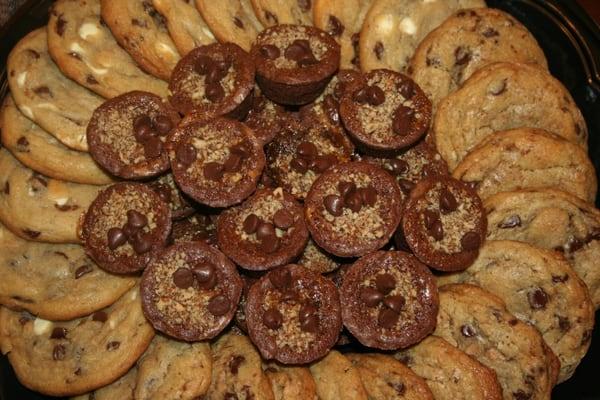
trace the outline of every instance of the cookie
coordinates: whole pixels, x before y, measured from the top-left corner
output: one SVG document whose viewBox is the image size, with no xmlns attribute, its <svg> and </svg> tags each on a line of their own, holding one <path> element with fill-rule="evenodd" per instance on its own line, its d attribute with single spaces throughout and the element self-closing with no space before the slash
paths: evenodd
<svg viewBox="0 0 600 400">
<path fill-rule="evenodd" d="M 134 400 L 134 394 L 137 372 L 137 367 L 132 367 L 129 372 L 114 382 L 110 383 L 109 385 L 102 387 L 91 392 L 75 397 L 71 397 L 71 400 L 111 400 L 115 399 L 124 400 Z"/>
<path fill-rule="evenodd" d="M 292 264 L 269 271 L 250 287 L 246 301 L 245 311 L 246 323 L 251 340 L 258 348 L 263 358 L 267 360 L 274 359 L 285 364 L 305 364 L 321 358 L 335 345 L 342 327 L 340 300 L 336 286 L 328 279 L 301 266 Z"/>
<path fill-rule="evenodd" d="M 44 319 L 53 320 L 68 320 L 86 315 L 109 305 L 115 301 L 135 284 L 135 278 L 111 275 L 98 268 L 86 255 L 82 247 L 78 245 L 39 243 L 26 241 L 14 235 L 7 229 L 0 225 L 0 270 L 3 278 L 0 282 L 0 303 L 14 310 L 25 310 Z"/>
<path fill-rule="evenodd" d="M 6 149 L 1 149 L 0 154 L 0 216 L 0 221 L 16 235 L 27 240 L 60 243 L 80 243 L 77 232 L 80 216 L 86 211 L 102 187 L 72 183 L 49 178 L 36 173 L 20 164 Z"/>
<path fill-rule="evenodd" d="M 596 199 L 597 183 L 595 171 L 586 151 L 579 146 L 547 132 L 530 128 L 522 128 L 492 134 L 471 151 L 456 167 L 453 172 L 453 177 L 465 181 L 474 187 L 482 200 L 496 193 L 527 188 L 532 189 L 556 186 L 586 201 L 592 202 Z"/>
<path fill-rule="evenodd" d="M 108 100 L 95 110 L 88 125 L 86 134 L 90 152 L 95 161 L 113 175 L 126 179 L 141 179 L 155 176 L 167 171 L 170 166 L 165 144 L 167 140 L 167 136 L 179 121 L 179 115 L 166 101 L 151 93 L 140 91 L 132 91 Z"/>
<path fill-rule="evenodd" d="M 211 347 L 213 357 L 212 380 L 209 390 L 206 395 L 207 399 L 240 399 L 275 400 L 270 381 L 262 370 L 260 355 L 246 336 L 240 335 L 231 331 L 221 336 Z"/>
<path fill-rule="evenodd" d="M 437 176 L 424 179 L 417 183 L 406 202 L 402 223 L 402 231 L 405 241 L 420 261 L 435 269 L 442 271 L 451 271 L 464 270 L 474 261 L 483 242 L 485 237 L 487 222 L 484 209 L 480 198 L 466 183 L 444 176 Z"/>
<path fill-rule="evenodd" d="M 169 137 L 168 152 L 174 178 L 181 190 L 200 203 L 213 207 L 227 207 L 240 203 L 254 192 L 265 164 L 265 157 L 262 147 L 249 128 L 240 122 L 220 117 L 212 120 L 204 120 L 198 115 L 199 119 L 190 118 L 187 124 L 183 124 L 176 128 Z"/>
<path fill-rule="evenodd" d="M 374 0 L 364 20 L 360 37 L 359 46 L 360 66 L 363 71 L 369 71 L 373 69 L 386 68 L 404 73 L 417 46 L 425 36 L 439 25 L 449 16 L 456 11 L 463 8 L 485 7 L 485 2 L 481 0 L 449 0 L 445 1 L 411 0 Z"/>
<path fill-rule="evenodd" d="M 83 184 L 103 185 L 113 182 L 113 178 L 100 168 L 88 154 L 70 149 L 58 141 L 46 131 L 22 114 L 16 106 L 11 96 L 7 96 L 2 107 L 0 114 L 1 137 L 2 143 L 22 164 L 48 177 Z"/>
<path fill-rule="evenodd" d="M 363 345 L 383 350 L 393 350 L 410 346 L 420 341 L 435 329 L 435 323 L 439 304 L 435 280 L 429 269 L 410 254 L 396 251 L 378 251 L 366 255 L 350 266 L 343 277 L 343 282 L 340 288 L 340 298 L 342 305 L 342 314 L 344 325 Z"/>
<path fill-rule="evenodd" d="M 444 285 L 440 289 L 440 308 L 435 335 L 444 339 L 495 371 L 503 391 L 504 400 L 519 399 L 549 399 L 554 385 L 558 365 L 558 361 L 548 348 L 539 332 L 532 326 L 519 320 L 512 314 L 508 312 L 502 300 L 489 292 L 476 286 L 464 284 Z"/>
<path fill-rule="evenodd" d="M 113 185 L 102 191 L 91 204 L 84 217 L 82 223 L 81 236 L 85 244 L 86 253 L 102 268 L 113 273 L 125 274 L 143 270 L 156 253 L 164 247 L 171 230 L 171 211 L 167 204 L 153 191 L 146 185 L 139 183 L 129 183 L 125 182 Z"/>
<path fill-rule="evenodd" d="M 341 47 L 341 57 L 340 64 L 341 68 L 347 68 L 351 69 L 360 67 L 360 62 L 358 52 L 358 45 L 360 34 L 365 17 L 374 0 L 314 0 L 314 9 L 313 13 L 315 26 L 327 32 L 334 37 Z"/>
<path fill-rule="evenodd" d="M 588 287 L 593 302 L 596 308 L 600 308 L 600 272 L 596 265 L 600 248 L 600 211 L 591 205 L 566 192 L 554 189 L 524 190 L 499 193 L 488 198 L 484 202 L 488 220 L 487 240 L 511 239 L 529 243 L 542 248 L 561 251 L 575 271 Z"/>
<path fill-rule="evenodd" d="M 433 400 L 434 398 L 431 391 L 424 379 L 420 377 L 404 365 L 389 355 L 379 354 L 346 354 L 347 357 L 358 371 L 369 398 L 378 399 L 406 399 Z"/>
<path fill-rule="evenodd" d="M 192 400 L 206 393 L 211 382 L 212 366 L 212 354 L 208 343 L 202 342 L 190 344 L 169 339 L 158 334 L 144 354 L 137 363 L 137 374 L 134 395 L 136 399 L 154 399 L 158 400 L 170 398 L 185 400 Z"/>
<path fill-rule="evenodd" d="M 226 258 L 221 252 L 201 242 L 186 242 L 171 246 L 156 255 L 144 272 L 141 283 L 142 302 L 145 315 L 156 329 L 178 339 L 188 341 L 198 341 L 212 338 L 222 331 L 232 319 L 242 291 L 242 282 L 233 263 Z"/>
<path fill-rule="evenodd" d="M 151 2 L 138 0 L 122 0 L 117 2 L 110 0 L 101 0 L 101 13 L 102 19 L 111 31 L 116 40 L 131 56 L 143 70 L 154 76 L 167 81 L 180 57 L 176 47 L 169 35 L 164 18 L 156 10 Z"/>
<path fill-rule="evenodd" d="M 350 162 L 335 165 L 323 173 L 312 186 L 305 201 L 305 216 L 311 236 L 316 243 L 326 251 L 340 257 L 356 257 L 381 248 L 388 242 L 400 222 L 402 210 L 402 195 L 394 178 L 382 169 L 372 164 L 364 162 Z"/>
<path fill-rule="evenodd" d="M 524 127 L 544 129 L 580 146 L 587 149 L 587 128 L 581 113 L 567 89 L 546 71 L 537 66 L 504 62 L 489 64 L 475 73 L 457 90 L 440 102 L 433 123 L 432 139 L 452 172 L 465 155 L 486 137 L 495 132 Z"/>
<path fill-rule="evenodd" d="M 304 367 L 289 366 L 285 366 L 275 363 L 269 363 L 263 366 L 265 374 L 271 383 L 272 388 L 275 400 L 318 400 L 316 389 L 316 385 L 312 376 L 308 368 Z"/>
<path fill-rule="evenodd" d="M 416 49 L 408 68 L 413 78 L 422 88 L 435 106 L 445 97 L 459 88 L 474 72 L 491 63 L 503 61 L 532 64 L 544 69 L 548 68 L 544 53 L 531 33 L 515 18 L 501 10 L 489 8 L 478 8 L 458 11 L 448 18 L 438 27 L 427 35 Z"/>
<path fill-rule="evenodd" d="M 31 32 L 23 38 L 19 42 L 12 50 L 7 61 L 8 81 L 14 101 L 21 112 L 68 147 L 80 151 L 87 151 L 87 144 L 85 134 L 85 130 L 92 113 L 103 101 L 101 97 L 63 76 L 48 54 L 46 28 L 41 28 Z"/>
<path fill-rule="evenodd" d="M 280 188 L 272 189 L 263 188 L 256 191 L 254 195 L 238 206 L 230 208 L 220 214 L 217 223 L 217 237 L 219 248 L 238 265 L 246 269 L 259 271 L 271 269 L 288 263 L 295 259 L 301 254 L 307 243 L 309 235 L 304 218 L 302 206 L 291 196 Z"/>
<path fill-rule="evenodd" d="M 112 98 L 133 90 L 144 90 L 163 97 L 167 96 L 167 83 L 142 71 L 128 53 L 119 46 L 110 31 L 102 21 L 100 14 L 100 0 L 61 0 L 54 3 L 51 11 L 47 29 L 48 35 L 48 52 L 63 74 L 85 87 L 106 98 Z"/>
<path fill-rule="evenodd" d="M 365 400 L 369 399 L 368 394 L 362 382 L 360 372 L 352 363 L 351 361 L 338 351 L 332 350 L 323 358 L 317 362 L 310 365 L 310 370 L 316 383 L 317 393 L 320 400 L 336 400 L 340 399 L 355 400 Z"/>
<path fill-rule="evenodd" d="M 559 383 L 571 377 L 580 361 L 585 355 L 590 344 L 594 320 L 594 308 L 585 285 L 561 255 L 553 251 L 540 249 L 524 243 L 513 241 L 488 241 L 481 249 L 478 257 L 468 270 L 461 273 L 439 277 L 438 283 L 469 283 L 477 285 L 500 297 L 506 304 L 508 310 L 522 320 L 537 327 L 546 342 L 560 361 Z"/>
<path fill-rule="evenodd" d="M 207 45 L 215 42 L 215 37 L 195 6 L 192 1 L 186 0 L 152 0 L 153 5 L 166 21 L 169 34 L 182 57 L 198 46 Z"/>
<path fill-rule="evenodd" d="M 89 316 L 65 322 L 53 322 L 34 317 L 30 315 L 11 311 L 5 308 L 0 309 L 0 346 L 2 353 L 6 354 L 21 383 L 31 389 L 51 396 L 64 396 L 81 394 L 109 384 L 125 374 L 149 345 L 154 335 L 154 331 L 143 315 L 137 286 L 126 293 L 114 304 Z"/>
<path fill-rule="evenodd" d="M 250 51 L 256 37 L 263 27 L 256 17 L 252 8 L 251 0 L 224 0 L 217 2 L 210 0 L 195 0 L 197 7 L 205 21 L 217 39 L 222 43 L 231 42 L 238 45 L 246 51 Z"/>
<path fill-rule="evenodd" d="M 313 21 L 313 9 L 311 0 L 251 0 L 255 14 L 265 27 L 270 27 L 275 25 L 284 24 L 306 25 L 311 26 Z"/>
<path fill-rule="evenodd" d="M 502 400 L 502 389 L 499 383 L 495 372 L 441 338 L 432 335 L 426 338 L 418 344 L 410 348 L 394 354 L 394 356 L 418 375 L 425 379 L 435 399 L 440 400 Z"/>
<path fill-rule="evenodd" d="M 259 142 L 265 145 L 272 141 L 280 131 L 282 131 L 290 118 L 288 114 L 283 107 L 271 101 L 261 94 L 258 86 L 255 86 L 253 99 L 247 117 L 241 121 L 252 129 Z"/>
</svg>

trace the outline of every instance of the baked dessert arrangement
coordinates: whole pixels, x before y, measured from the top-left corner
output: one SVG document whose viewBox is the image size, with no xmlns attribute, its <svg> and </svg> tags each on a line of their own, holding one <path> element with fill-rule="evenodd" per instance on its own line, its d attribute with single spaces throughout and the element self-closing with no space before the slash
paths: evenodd
<svg viewBox="0 0 600 400">
<path fill-rule="evenodd" d="M 77 399 L 180 400 L 550 400 L 554 386 L 571 378 L 590 347 L 596 310 L 600 307 L 600 211 L 593 205 L 597 192 L 596 173 L 588 155 L 586 122 L 566 87 L 549 73 L 547 59 L 532 34 L 515 18 L 478 0 L 195 0 L 58 0 L 52 5 L 48 25 L 23 36 L 7 60 L 9 92 L 0 111 L 0 348 L 23 386 L 46 395 Z"/>
</svg>

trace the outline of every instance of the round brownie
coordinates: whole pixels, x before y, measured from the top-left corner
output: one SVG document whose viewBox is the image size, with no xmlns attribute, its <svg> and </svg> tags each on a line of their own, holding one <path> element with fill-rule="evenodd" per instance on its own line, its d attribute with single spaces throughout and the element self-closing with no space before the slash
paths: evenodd
<svg viewBox="0 0 600 400">
<path fill-rule="evenodd" d="M 114 273 L 130 273 L 144 269 L 154 254 L 165 246 L 171 229 L 171 211 L 169 207 L 160 197 L 145 184 L 137 183 L 118 183 L 102 191 L 92 203 L 85 215 L 82 227 L 82 237 L 85 243 L 86 253 L 102 268 Z"/>
<path fill-rule="evenodd" d="M 273 102 L 260 93 L 260 89 L 255 88 L 254 96 L 248 114 L 243 122 L 254 131 L 255 135 L 261 144 L 265 145 L 272 141 L 278 133 L 282 131 L 285 127 L 290 118 L 289 113 L 281 106 Z"/>
<path fill-rule="evenodd" d="M 140 91 L 132 91 L 106 101 L 94 111 L 87 127 L 87 138 L 90 154 L 99 165 L 115 176 L 127 179 L 140 179 L 157 175 L 169 169 L 169 161 L 165 149 L 166 137 L 179 121 L 179 115 L 169 104 L 156 95 Z"/>
<path fill-rule="evenodd" d="M 246 321 L 250 337 L 265 359 L 274 359 L 285 364 L 299 364 L 311 362 L 324 356 L 335 344 L 342 328 L 341 309 L 338 291 L 332 281 L 301 266 L 295 265 L 289 265 L 271 270 L 250 287 L 245 309 Z"/>
<path fill-rule="evenodd" d="M 168 204 L 171 210 L 173 220 L 178 220 L 183 219 L 193 214 L 195 210 L 187 197 L 179 188 L 175 182 L 172 173 L 167 173 L 148 183 L 151 189 L 157 193 L 161 198 L 164 201 Z"/>
<path fill-rule="evenodd" d="M 233 318 L 242 290 L 242 282 L 233 263 L 219 251 L 201 242 L 181 242 L 163 250 L 151 261 L 143 274 L 140 287 L 144 314 L 156 329 L 172 337 L 187 341 L 197 341 L 213 338 L 226 327 Z"/>
</svg>

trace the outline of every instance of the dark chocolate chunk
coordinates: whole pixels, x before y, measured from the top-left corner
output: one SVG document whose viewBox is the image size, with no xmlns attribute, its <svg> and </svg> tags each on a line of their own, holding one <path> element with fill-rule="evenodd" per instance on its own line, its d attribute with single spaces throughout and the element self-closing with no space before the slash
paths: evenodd
<svg viewBox="0 0 600 400">
<path fill-rule="evenodd" d="M 59 344 L 59 345 L 54 346 L 53 350 L 52 355 L 53 360 L 58 361 L 60 361 L 64 359 L 66 355 L 66 349 L 64 345 Z"/>
<path fill-rule="evenodd" d="M 476 250 L 480 247 L 481 243 L 481 240 L 479 234 L 475 232 L 471 231 L 466 233 L 465 233 L 461 239 L 461 246 L 464 251 L 472 251 Z"/>
<path fill-rule="evenodd" d="M 396 280 L 394 276 L 388 273 L 380 274 L 376 275 L 375 283 L 377 290 L 381 293 L 385 295 L 389 293 L 395 288 L 396 284 Z"/>
<path fill-rule="evenodd" d="M 283 322 L 283 317 L 281 313 L 276 309 L 268 309 L 263 315 L 263 321 L 264 325 L 268 327 L 269 329 L 276 330 L 280 328 Z"/>
<path fill-rule="evenodd" d="M 181 267 L 177 269 L 172 276 L 173 282 L 178 288 L 182 289 L 186 289 L 192 287 L 194 283 L 194 273 L 190 269 Z"/>
<path fill-rule="evenodd" d="M 185 166 L 189 166 L 196 160 L 197 154 L 195 147 L 190 144 L 182 144 L 176 148 L 176 158 L 179 163 Z"/>
<path fill-rule="evenodd" d="M 342 215 L 343 211 L 343 200 L 340 196 L 336 195 L 329 195 L 324 198 L 324 205 L 326 209 L 330 214 L 334 216 L 338 216 Z"/>
<path fill-rule="evenodd" d="M 549 300 L 549 296 L 542 288 L 538 287 L 528 293 L 528 300 L 530 305 L 532 309 L 541 309 L 545 308 Z"/>
<path fill-rule="evenodd" d="M 439 203 L 440 211 L 444 214 L 448 214 L 456 210 L 458 206 L 458 202 L 452 193 L 448 189 L 444 189 L 440 191 Z"/>
<path fill-rule="evenodd" d="M 65 339 L 67 335 L 67 329 L 63 327 L 54 327 L 50 336 L 51 339 Z"/>
<path fill-rule="evenodd" d="M 287 230 L 292 226 L 294 222 L 294 218 L 292 214 L 288 211 L 284 209 L 281 209 L 274 213 L 273 220 L 276 227 L 283 230 Z"/>
<path fill-rule="evenodd" d="M 403 309 L 406 303 L 406 301 L 402 296 L 398 295 L 393 295 L 395 296 L 389 296 L 384 299 L 384 305 L 390 309 L 391 309 L 397 313 L 400 313 Z"/>
<path fill-rule="evenodd" d="M 329 15 L 328 26 L 328 32 L 333 36 L 338 36 L 338 37 L 344 32 L 345 28 L 345 27 L 338 18 L 333 15 Z"/>
<path fill-rule="evenodd" d="M 103 323 L 107 321 L 108 317 L 108 315 L 103 311 L 96 311 L 92 316 L 92 320 L 97 322 L 101 322 Z"/>
<path fill-rule="evenodd" d="M 115 227 L 109 229 L 107 233 L 107 241 L 109 249 L 114 250 L 123 245 L 127 242 L 127 237 L 121 228 Z"/>
<path fill-rule="evenodd" d="M 361 300 L 369 307 L 375 307 L 379 305 L 384 299 L 384 295 L 379 291 L 370 287 L 364 287 L 361 291 L 360 296 Z"/>
<path fill-rule="evenodd" d="M 279 48 L 273 45 L 267 44 L 260 46 L 259 51 L 262 56 L 267 59 L 273 60 L 279 57 L 280 56 L 280 52 Z"/>
<path fill-rule="evenodd" d="M 382 308 L 379 313 L 378 318 L 378 323 L 381 327 L 389 329 L 393 328 L 396 324 L 399 319 L 399 314 L 392 310 L 388 308 Z"/>
<path fill-rule="evenodd" d="M 249 214 L 245 219 L 243 223 L 243 228 L 244 232 L 248 234 L 252 234 L 255 233 L 261 221 L 260 220 L 255 214 Z"/>
<path fill-rule="evenodd" d="M 462 325 L 460 329 L 461 329 L 461 334 L 466 337 L 473 337 L 477 334 L 475 329 L 470 325 Z"/>
<path fill-rule="evenodd" d="M 205 179 L 214 181 L 218 181 L 222 179 L 224 171 L 224 168 L 222 164 L 215 162 L 209 162 L 204 165 L 203 170 L 203 175 Z"/>
<path fill-rule="evenodd" d="M 230 310 L 231 304 L 229 300 L 226 296 L 222 295 L 217 295 L 209 300 L 208 306 L 208 310 L 212 315 L 217 316 L 221 316 L 226 314 Z"/>
</svg>

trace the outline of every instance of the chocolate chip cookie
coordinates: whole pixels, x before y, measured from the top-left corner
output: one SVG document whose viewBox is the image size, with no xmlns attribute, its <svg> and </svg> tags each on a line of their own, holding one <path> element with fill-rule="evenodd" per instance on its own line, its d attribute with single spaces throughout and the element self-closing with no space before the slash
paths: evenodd
<svg viewBox="0 0 600 400">
<path fill-rule="evenodd" d="M 133 90 L 144 90 L 163 97 L 167 96 L 167 83 L 142 71 L 128 53 L 120 47 L 105 24 L 101 21 L 100 10 L 100 0 L 61 0 L 54 3 L 51 11 L 47 29 L 48 37 L 48 50 L 52 58 L 63 73 L 81 85 L 106 98 L 111 98 Z"/>
<path fill-rule="evenodd" d="M 418 375 L 425 379 L 436 400 L 502 400 L 502 389 L 493 369 L 487 367 L 443 339 L 433 335 L 426 338 L 418 344 L 410 348 L 394 354 L 394 356 Z"/>
<path fill-rule="evenodd" d="M 265 375 L 267 376 L 271 384 L 275 400 L 318 400 L 316 389 L 316 385 L 312 376 L 308 368 L 297 366 L 285 366 L 272 362 L 267 364 L 263 365 Z"/>
<path fill-rule="evenodd" d="M 21 383 L 31 389 L 53 396 L 64 396 L 81 394 L 109 384 L 126 373 L 149 345 L 154 335 L 154 331 L 143 315 L 140 301 L 139 288 L 136 286 L 126 293 L 113 305 L 82 318 L 63 322 L 53 322 L 37 318 L 29 314 L 14 312 L 2 307 L 0 311 L 0 346 L 2 353 L 7 355 Z"/>
<path fill-rule="evenodd" d="M 332 350 L 322 359 L 310 365 L 310 369 L 316 384 L 319 399 L 324 400 L 336 400 L 340 399 L 357 400 L 368 400 L 368 394 L 362 382 L 359 370 L 354 366 L 350 360 L 336 350 Z"/>
<path fill-rule="evenodd" d="M 87 144 L 85 134 L 85 130 L 92 113 L 103 101 L 101 97 L 63 76 L 50 57 L 47 46 L 47 32 L 44 27 L 31 32 L 23 38 L 19 42 L 12 50 L 7 61 L 8 81 L 13 98 L 19 109 L 26 117 L 34 121 L 68 147 L 80 151 L 87 151 Z"/>
<path fill-rule="evenodd" d="M 40 243 L 26 241 L 13 234 L 7 229 L 0 225 L 0 270 L 3 278 L 0 282 L 0 303 L 14 310 L 25 310 L 42 318 L 52 320 L 68 320 L 89 314 L 113 303 L 135 284 L 135 278 L 116 276 L 105 272 L 96 266 L 94 262 L 87 257 L 82 247 L 77 245 Z"/>
<path fill-rule="evenodd" d="M 282 24 L 312 25 L 313 19 L 313 9 L 311 0 L 251 0 L 255 14 L 265 27 Z"/>
<path fill-rule="evenodd" d="M 404 365 L 389 355 L 379 354 L 360 354 L 352 353 L 345 355 L 358 371 L 369 398 L 378 399 L 387 399 L 391 400 L 406 399 L 433 400 L 434 398 L 425 380 L 420 377 Z"/>
<path fill-rule="evenodd" d="M 101 13 L 102 19 L 107 25 L 118 43 L 127 51 L 143 70 L 163 80 L 168 80 L 172 71 L 180 57 L 176 47 L 169 35 L 164 18 L 159 14 L 150 1 L 134 0 L 122 0 L 118 1 L 106 0 L 101 0 Z"/>
<path fill-rule="evenodd" d="M 464 156 L 487 136 L 495 132 L 524 127 L 545 129 L 587 149 L 587 128 L 581 113 L 570 94 L 562 84 L 539 66 L 503 62 L 490 64 L 475 73 L 456 91 L 439 103 L 432 129 L 432 138 L 438 150 L 453 171 Z"/>
<path fill-rule="evenodd" d="M 596 199 L 597 183 L 595 171 L 586 151 L 582 147 L 542 130 L 526 128 L 498 132 L 489 136 L 470 152 L 456 167 L 453 172 L 453 177 L 465 181 L 474 187 L 482 200 L 496 193 L 527 188 L 532 189 L 548 187 L 558 187 L 586 201 L 592 202 Z"/>
<path fill-rule="evenodd" d="M 552 249 L 562 252 L 575 271 L 588 287 L 593 302 L 596 308 L 600 307 L 600 270 L 595 267 L 600 249 L 600 211 L 591 205 L 566 192 L 555 189 L 541 189 L 499 193 L 485 200 L 484 204 L 488 217 L 487 239 L 493 240 L 508 239 L 526 242 L 545 249 Z"/>
<path fill-rule="evenodd" d="M 416 49 L 409 66 L 409 70 L 413 78 L 422 88 L 435 106 L 445 97 L 454 91 L 477 70 L 493 62 L 504 61 L 533 64 L 547 70 L 547 62 L 542 50 L 533 36 L 523 25 L 510 15 L 498 9 L 486 8 L 477 8 L 457 11 L 426 36 Z"/>
<path fill-rule="evenodd" d="M 62 243 L 80 243 L 77 232 L 80 217 L 87 209 L 102 188 L 98 186 L 78 184 L 52 179 L 36 173 L 20 164 L 6 149 L 1 149 L 0 154 L 0 221 L 15 234 L 27 240 L 34 241 Z"/>
<path fill-rule="evenodd" d="M 100 168 L 89 154 L 70 149 L 58 141 L 46 131 L 22 114 L 16 106 L 11 96 L 7 96 L 0 112 L 1 139 L 4 147 L 10 151 L 14 157 L 27 167 L 44 175 L 53 178 L 83 184 L 103 185 L 113 182 L 113 178 Z"/>
<path fill-rule="evenodd" d="M 540 333 L 532 326 L 519 320 L 512 314 L 508 312 L 502 300 L 489 292 L 476 286 L 464 284 L 444 285 L 440 289 L 440 308 L 435 335 L 444 339 L 495 371 L 503 391 L 504 400 L 519 399 L 549 399 L 553 388 L 559 363 L 545 343 Z"/>
<path fill-rule="evenodd" d="M 416 1 L 408 0 L 375 0 L 365 18 L 362 29 L 359 44 L 360 64 L 362 71 L 368 71 L 379 68 L 387 68 L 402 72 L 406 69 L 416 47 L 427 34 L 438 26 L 449 16 L 456 11 L 463 8 L 485 7 L 485 2 L 481 0 L 452 0 L 440 1 L 420 0 Z"/>
<path fill-rule="evenodd" d="M 82 395 L 70 398 L 73 400 L 111 400 L 115 399 L 124 400 L 134 400 L 134 392 L 136 381 L 137 367 L 132 367 L 129 372 L 114 382 L 108 385 Z"/>
</svg>

